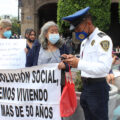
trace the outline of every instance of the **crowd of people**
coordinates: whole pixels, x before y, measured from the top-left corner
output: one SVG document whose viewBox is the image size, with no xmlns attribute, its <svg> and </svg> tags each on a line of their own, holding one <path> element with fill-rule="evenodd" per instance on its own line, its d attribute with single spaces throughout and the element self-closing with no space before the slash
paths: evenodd
<svg viewBox="0 0 120 120">
<path fill-rule="evenodd" d="M 65 72 L 70 70 L 69 69 L 69 65 L 72 67 L 82 71 L 81 73 L 83 85 L 83 89 L 80 101 L 80 103 L 83 108 L 85 116 L 85 120 L 108 120 L 108 108 L 109 92 L 110 88 L 106 81 L 110 82 L 111 80 L 114 85 L 114 76 L 111 70 L 110 71 L 112 63 L 114 64 L 115 60 L 116 60 L 116 56 L 113 56 L 113 60 L 111 55 L 112 51 L 112 41 L 110 37 L 96 27 L 94 26 L 91 15 L 89 12 L 89 7 L 86 8 L 81 10 L 69 16 L 63 18 L 63 20 L 70 22 L 70 30 L 74 30 L 76 34 L 76 38 L 81 41 L 82 41 L 80 53 L 80 58 L 75 57 L 77 56 L 72 55 L 73 48 L 71 47 L 72 45 L 72 39 L 68 38 L 68 41 L 63 40 L 60 35 L 58 26 L 55 22 L 51 21 L 49 21 L 42 26 L 41 31 L 41 32 L 38 39 L 36 36 L 36 32 L 32 29 L 27 29 L 25 32 L 25 37 L 27 41 L 25 52 L 26 52 L 26 67 L 30 67 L 49 63 L 59 63 L 58 68 L 62 70 L 61 75 L 62 75 L 62 79 L 61 86 L 63 88 L 65 84 Z M 12 36 L 11 27 L 12 29 L 12 24 L 10 20 L 1 20 L 0 23 L 0 38 L 3 39 L 7 38 L 8 39 Z M 62 61 L 61 57 L 65 58 Z"/>
</svg>

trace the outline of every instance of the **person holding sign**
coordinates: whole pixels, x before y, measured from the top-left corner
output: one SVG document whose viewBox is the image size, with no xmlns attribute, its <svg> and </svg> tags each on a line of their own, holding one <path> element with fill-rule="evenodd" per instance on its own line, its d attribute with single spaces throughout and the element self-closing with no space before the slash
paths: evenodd
<svg viewBox="0 0 120 120">
<path fill-rule="evenodd" d="M 60 37 L 57 24 L 55 22 L 51 21 L 50 21 L 46 23 L 45 23 L 41 29 L 41 33 L 39 37 L 39 40 L 36 40 L 34 43 L 32 48 L 29 52 L 27 56 L 26 63 L 26 67 L 28 67 L 38 65 L 50 63 L 59 63 L 58 68 L 60 69 L 69 71 L 69 67 L 67 63 L 62 62 L 60 56 L 63 54 L 68 54 L 68 52 L 63 40 Z M 63 79 L 62 80 L 64 80 L 64 75 L 63 73 L 62 76 Z M 62 81 L 63 84 L 65 84 L 65 81 Z"/>
<path fill-rule="evenodd" d="M 10 20 L 6 19 L 2 19 L 1 21 L 0 19 L 0 39 L 5 39 L 5 38 L 9 39 L 12 35 L 11 28 L 12 28 L 12 24 Z"/>
</svg>

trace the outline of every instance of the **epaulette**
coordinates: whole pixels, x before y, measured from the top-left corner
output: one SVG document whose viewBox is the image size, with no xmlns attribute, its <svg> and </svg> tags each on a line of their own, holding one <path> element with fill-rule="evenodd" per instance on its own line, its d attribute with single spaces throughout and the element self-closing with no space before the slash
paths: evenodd
<svg viewBox="0 0 120 120">
<path fill-rule="evenodd" d="M 103 37 L 107 35 L 103 32 L 101 32 L 97 34 L 98 36 L 102 38 Z"/>
</svg>

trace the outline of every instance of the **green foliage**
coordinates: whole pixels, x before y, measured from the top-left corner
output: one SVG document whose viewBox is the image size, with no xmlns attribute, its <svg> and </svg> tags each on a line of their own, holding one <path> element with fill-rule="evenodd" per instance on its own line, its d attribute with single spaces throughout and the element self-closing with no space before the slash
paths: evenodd
<svg viewBox="0 0 120 120">
<path fill-rule="evenodd" d="M 62 20 L 62 17 L 64 17 L 74 13 L 75 12 L 88 6 L 90 6 L 90 11 L 92 15 L 94 25 L 98 27 L 102 30 L 104 31 L 108 30 L 110 22 L 110 0 L 60 0 L 58 1 L 57 18 L 57 22 L 59 26 L 60 30 L 60 32 L 66 34 L 69 30 L 68 31 L 69 25 L 69 23 Z"/>
<path fill-rule="evenodd" d="M 17 17 L 13 17 L 12 19 L 11 17 L 12 25 L 12 33 L 15 34 L 20 34 L 20 30 L 21 26 L 19 21 L 18 21 Z"/>
<path fill-rule="evenodd" d="M 75 84 L 75 90 L 80 92 L 82 89 L 82 85 L 81 74 L 79 70 L 76 74 L 78 75 L 76 75 Z"/>
</svg>

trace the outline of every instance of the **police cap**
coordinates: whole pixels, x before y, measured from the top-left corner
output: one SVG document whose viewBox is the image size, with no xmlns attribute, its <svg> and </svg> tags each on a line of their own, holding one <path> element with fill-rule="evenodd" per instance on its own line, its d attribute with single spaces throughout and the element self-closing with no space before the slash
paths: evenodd
<svg viewBox="0 0 120 120">
<path fill-rule="evenodd" d="M 62 20 L 69 21 L 70 23 L 70 30 L 74 30 L 76 26 L 80 24 L 81 22 L 85 20 L 85 17 L 86 19 L 89 14 L 89 12 L 88 12 L 90 8 L 91 7 L 87 7 L 83 9 L 78 11 L 73 14 L 62 18 Z"/>
</svg>

